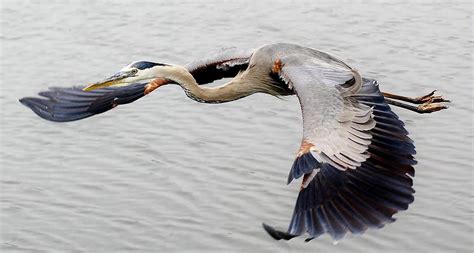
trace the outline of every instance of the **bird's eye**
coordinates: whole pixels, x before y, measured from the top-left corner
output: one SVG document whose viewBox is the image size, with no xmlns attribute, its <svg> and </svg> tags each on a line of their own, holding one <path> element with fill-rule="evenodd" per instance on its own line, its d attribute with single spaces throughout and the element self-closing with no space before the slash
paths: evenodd
<svg viewBox="0 0 474 253">
<path fill-rule="evenodd" d="M 138 69 L 132 69 L 131 72 L 132 74 L 136 74 L 138 71 Z"/>
</svg>

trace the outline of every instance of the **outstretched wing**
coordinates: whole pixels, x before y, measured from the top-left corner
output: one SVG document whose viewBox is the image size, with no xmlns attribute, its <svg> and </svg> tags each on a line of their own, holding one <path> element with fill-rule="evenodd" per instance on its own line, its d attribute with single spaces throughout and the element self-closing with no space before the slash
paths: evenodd
<svg viewBox="0 0 474 253">
<path fill-rule="evenodd" d="M 282 66 L 279 74 L 292 88 L 300 100 L 303 117 L 303 133 L 302 150 L 298 153 L 301 156 L 312 151 L 317 161 L 329 163 L 336 168 L 342 170 L 355 169 L 368 158 L 367 150 L 372 136 L 369 132 L 375 125 L 371 107 L 360 103 L 352 97 L 361 87 L 362 80 L 357 71 L 331 56 L 322 53 L 316 57 L 303 55 L 285 57 L 281 59 Z M 295 168 L 290 173 L 289 182 L 293 179 L 300 177 L 306 171 Z"/>
<path fill-rule="evenodd" d="M 20 99 L 21 103 L 28 107 L 39 116 L 47 120 L 58 122 L 65 122 L 78 120 L 105 112 L 119 105 L 130 103 L 144 96 L 149 93 L 147 83 L 138 83 L 127 86 L 119 87 L 112 87 L 90 91 L 82 91 L 83 87 L 55 87 L 39 93 L 39 97 L 27 97 Z M 187 68 L 199 84 L 205 84 L 221 78 L 233 77 L 240 71 L 247 68 L 252 51 L 240 50 L 231 47 L 231 49 L 223 50 L 205 59 L 197 61 L 187 65 Z"/>
<path fill-rule="evenodd" d="M 26 97 L 18 100 L 23 104 L 29 108 L 40 117 L 47 120 L 57 122 L 65 122 L 78 120 L 102 113 L 122 104 L 130 103 L 144 96 L 147 83 L 137 83 L 128 86 L 120 87 L 112 87 L 90 91 L 83 91 L 84 86 L 80 86 L 65 88 L 53 87 L 46 91 L 43 91 L 38 94 L 41 97 Z"/>
<path fill-rule="evenodd" d="M 309 240 L 327 232 L 336 240 L 342 238 L 347 232 L 360 233 L 371 227 L 381 227 L 386 223 L 393 221 L 392 215 L 398 211 L 407 209 L 409 204 L 414 201 L 411 176 L 415 176 L 413 166 L 416 162 L 412 156 L 415 152 L 414 145 L 408 136 L 403 124 L 386 103 L 375 82 L 367 79 L 361 80 L 357 73 L 336 59 L 332 59 L 325 55 L 321 60 L 306 60 L 298 67 L 290 61 L 281 60 L 282 64 L 280 76 L 288 85 L 292 87 L 300 100 L 303 114 L 304 128 L 304 136 L 300 151 L 291 169 L 288 181 L 303 176 L 303 181 L 288 230 L 284 233 L 264 224 L 265 230 L 274 238 L 287 240 L 308 232 Z"/>
</svg>

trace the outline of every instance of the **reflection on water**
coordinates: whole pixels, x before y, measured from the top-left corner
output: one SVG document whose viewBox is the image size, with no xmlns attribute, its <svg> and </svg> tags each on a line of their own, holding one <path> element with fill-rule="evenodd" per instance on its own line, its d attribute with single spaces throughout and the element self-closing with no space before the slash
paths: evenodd
<svg viewBox="0 0 474 253">
<path fill-rule="evenodd" d="M 382 3 L 378 4 L 326 3 L 211 3 L 156 4 L 152 3 L 90 3 L 2 3 L 1 70 L 1 234 L 2 251 L 21 252 L 81 251 L 88 252 L 147 251 L 285 251 L 378 252 L 382 248 L 387 252 L 464 252 L 472 248 L 472 64 L 472 9 L 469 3 L 447 4 Z M 416 200 L 409 210 L 396 215 L 398 221 L 380 230 L 370 230 L 362 236 L 348 236 L 335 247 L 327 235 L 307 244 L 298 239 L 288 242 L 276 242 L 261 229 L 261 221 L 284 227 L 288 224 L 297 192 L 297 185 L 286 186 L 285 181 L 302 133 L 299 105 L 295 98 L 280 100 L 264 95 L 256 95 L 231 103 L 219 105 L 198 104 L 186 98 L 179 88 L 170 86 L 136 102 L 100 116 L 72 123 L 57 124 L 41 120 L 17 102 L 17 98 L 34 94 L 48 86 L 70 86 L 98 80 L 135 60 L 151 60 L 159 62 L 184 64 L 222 47 L 233 46 L 251 48 L 263 44 L 284 41 L 314 47 L 334 53 L 370 77 L 378 79 L 383 90 L 410 95 L 425 94 L 435 87 L 454 102 L 449 110 L 431 115 L 419 115 L 397 109 L 417 145 Z"/>
</svg>

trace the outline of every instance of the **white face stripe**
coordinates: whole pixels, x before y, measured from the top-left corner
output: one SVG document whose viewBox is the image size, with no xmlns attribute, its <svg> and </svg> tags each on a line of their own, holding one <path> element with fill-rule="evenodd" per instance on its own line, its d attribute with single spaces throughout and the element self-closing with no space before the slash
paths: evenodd
<svg viewBox="0 0 474 253">
<path fill-rule="evenodd" d="M 144 61 L 135 61 L 122 68 L 120 71 L 127 72 L 133 70 L 137 70 L 136 74 L 133 76 L 125 78 L 114 84 L 114 86 L 126 86 L 135 83 L 140 83 L 149 82 L 157 78 L 165 78 L 173 81 L 177 83 L 184 83 L 195 82 L 195 81 L 191 74 L 183 67 L 175 65 L 166 64 L 162 64 Z"/>
<path fill-rule="evenodd" d="M 166 69 L 171 68 L 171 66 L 156 65 L 152 67 L 144 69 L 139 69 L 135 67 L 131 67 L 137 62 L 132 62 L 132 63 L 121 69 L 120 71 L 129 71 L 133 69 L 137 69 L 138 71 L 135 75 L 135 76 L 124 78 L 121 82 L 116 85 L 119 86 L 125 86 L 133 83 L 140 82 L 147 82 L 151 81 L 156 78 L 161 77 L 166 77 L 169 75 L 169 71 Z"/>
</svg>

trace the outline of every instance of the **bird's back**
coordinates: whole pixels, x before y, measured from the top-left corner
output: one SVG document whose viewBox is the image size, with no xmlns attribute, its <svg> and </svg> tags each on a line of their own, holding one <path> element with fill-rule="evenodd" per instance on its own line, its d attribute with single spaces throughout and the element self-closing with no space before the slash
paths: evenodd
<svg viewBox="0 0 474 253">
<path fill-rule="evenodd" d="M 255 63 L 266 64 L 266 65 L 271 64 L 276 60 L 279 59 L 287 59 L 286 64 L 299 65 L 303 65 L 311 63 L 314 64 L 319 64 L 322 66 L 331 66 L 337 68 L 341 68 L 350 69 L 350 67 L 342 61 L 336 57 L 326 52 L 315 49 L 294 44 L 286 43 L 278 43 L 274 44 L 270 44 L 264 45 L 256 49 L 252 57 L 250 64 L 251 65 L 253 60 Z"/>
</svg>

